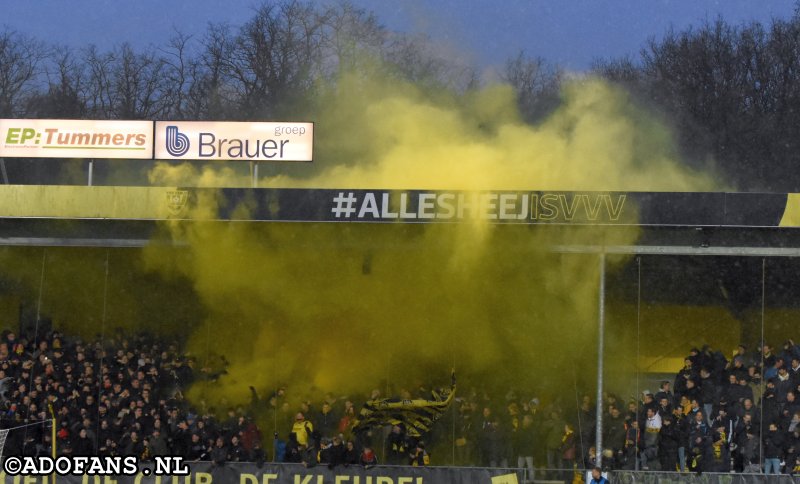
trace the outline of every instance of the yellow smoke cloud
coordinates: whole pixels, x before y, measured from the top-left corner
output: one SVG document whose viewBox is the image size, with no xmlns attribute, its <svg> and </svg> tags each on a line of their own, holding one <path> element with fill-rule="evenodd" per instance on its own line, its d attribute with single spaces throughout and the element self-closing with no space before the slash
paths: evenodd
<svg viewBox="0 0 800 484">
<path fill-rule="evenodd" d="M 37 313 L 43 319 L 52 319 L 55 327 L 75 335 L 90 339 L 100 336 L 111 339 L 116 329 L 178 337 L 187 325 L 192 325 L 202 314 L 191 286 L 178 277 L 165 280 L 157 275 L 145 273 L 142 269 L 140 249 L 48 247 L 6 247 L 0 248 L 0 262 L 3 266 L 5 295 L 15 295 L 25 302 L 25 321 L 33 325 Z M 16 325 L 3 320 L 4 327 L 16 331 Z M 34 337 L 31 330 L 27 335 Z"/>
<path fill-rule="evenodd" d="M 635 105 L 624 91 L 592 77 L 565 85 L 562 106 L 541 125 L 533 126 L 521 122 L 511 87 L 503 84 L 459 96 L 446 93 L 431 94 L 402 81 L 376 81 L 353 75 L 345 77 L 322 95 L 322 107 L 316 119 L 315 163 L 311 164 L 261 164 L 261 187 L 441 189 L 571 190 L 690 191 L 707 189 L 715 185 L 709 174 L 693 171 L 680 164 L 668 128 L 650 113 Z M 150 182 L 174 186 L 251 186 L 250 176 L 227 167 L 159 164 L 150 172 Z"/>
<path fill-rule="evenodd" d="M 295 396 L 309 392 L 364 393 L 375 387 L 412 388 L 420 382 L 445 382 L 452 366 L 472 384 L 506 384 L 531 389 L 563 389 L 576 365 L 592 360 L 597 304 L 597 267 L 595 255 L 553 255 L 548 246 L 564 239 L 593 244 L 633 242 L 639 233 L 634 229 L 619 229 L 495 226 L 477 222 L 459 225 L 345 224 L 249 224 L 215 223 L 173 224 L 166 229 L 187 244 L 185 257 L 178 261 L 154 247 L 146 252 L 148 268 L 189 277 L 209 316 L 190 338 L 190 350 L 200 361 L 212 351 L 227 356 L 229 372 L 213 385 L 196 385 L 190 396 L 196 400 L 234 404 L 246 403 L 250 384 L 263 394 L 283 383 Z M 502 190 L 704 190 L 714 186 L 710 176 L 690 171 L 678 162 L 668 129 L 647 112 L 631 102 L 626 93 L 596 79 L 575 80 L 564 88 L 562 106 L 540 125 L 531 126 L 521 122 L 511 87 L 499 85 L 466 94 L 425 92 L 404 81 L 349 75 L 323 91 L 316 119 L 315 163 L 263 166 L 261 187 Z M 152 182 L 172 185 L 249 186 L 248 176 L 216 168 L 161 164 L 150 173 Z M 590 385 L 593 377 L 581 371 L 581 382 Z"/>
</svg>

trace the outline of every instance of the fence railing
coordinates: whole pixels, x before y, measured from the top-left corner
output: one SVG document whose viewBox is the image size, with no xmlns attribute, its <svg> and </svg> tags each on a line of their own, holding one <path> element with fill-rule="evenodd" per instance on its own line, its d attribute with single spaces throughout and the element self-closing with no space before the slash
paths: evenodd
<svg viewBox="0 0 800 484">
<path fill-rule="evenodd" d="M 612 471 L 609 476 L 609 480 L 615 484 L 725 484 L 800 484 L 800 476 L 794 476 L 786 474 L 756 474 L 734 473 L 704 473 L 700 474 L 669 472 L 627 471 Z"/>
<path fill-rule="evenodd" d="M 190 483 L 203 484 L 448 484 L 516 484 L 533 483 L 544 484 L 586 482 L 589 471 L 566 469 L 536 469 L 531 476 L 527 469 L 501 468 L 429 466 L 423 467 L 378 465 L 374 466 L 338 466 L 333 468 L 323 465 L 308 467 L 298 464 L 272 463 L 228 463 L 219 465 L 209 462 L 186 463 L 189 471 L 185 476 L 156 476 L 153 463 L 143 463 L 134 474 L 102 477 L 89 477 L 78 475 L 59 475 L 56 480 L 59 484 L 80 484 L 99 482 L 114 482 L 118 484 Z M 800 484 L 800 477 L 784 474 L 775 475 L 728 473 L 706 473 L 702 474 L 646 471 L 611 471 L 606 474 L 612 484 Z M 26 482 L 52 482 L 49 478 L 42 476 L 33 480 L 0 472 L 0 484 Z"/>
</svg>

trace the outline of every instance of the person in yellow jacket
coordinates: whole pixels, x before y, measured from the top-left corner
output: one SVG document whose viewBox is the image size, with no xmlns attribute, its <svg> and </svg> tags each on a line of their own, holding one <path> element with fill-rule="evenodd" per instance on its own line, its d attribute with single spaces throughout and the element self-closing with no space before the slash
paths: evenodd
<svg viewBox="0 0 800 484">
<path fill-rule="evenodd" d="M 430 458 L 428 453 L 426 452 L 424 443 L 420 441 L 414 450 L 410 455 L 410 464 L 413 466 L 428 466 L 430 463 Z"/>
<path fill-rule="evenodd" d="M 296 436 L 298 444 L 303 446 L 307 446 L 310 437 L 313 431 L 313 425 L 310 421 L 306 420 L 302 412 L 298 412 L 295 417 L 295 421 L 292 428 L 292 431 Z"/>
</svg>

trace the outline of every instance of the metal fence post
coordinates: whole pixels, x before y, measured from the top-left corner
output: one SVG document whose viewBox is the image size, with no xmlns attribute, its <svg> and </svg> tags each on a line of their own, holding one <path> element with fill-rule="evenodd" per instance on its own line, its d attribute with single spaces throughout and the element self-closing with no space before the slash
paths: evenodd
<svg viewBox="0 0 800 484">
<path fill-rule="evenodd" d="M 602 439 L 603 421 L 603 374 L 604 352 L 604 334 L 605 312 L 605 252 L 601 252 L 599 260 L 598 329 L 597 345 L 598 351 L 597 374 L 596 418 L 596 454 L 597 466 L 602 466 L 603 438 Z"/>
</svg>

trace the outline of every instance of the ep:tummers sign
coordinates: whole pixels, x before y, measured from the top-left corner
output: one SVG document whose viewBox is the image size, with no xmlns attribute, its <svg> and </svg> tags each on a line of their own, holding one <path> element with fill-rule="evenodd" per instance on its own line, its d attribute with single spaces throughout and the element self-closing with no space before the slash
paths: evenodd
<svg viewBox="0 0 800 484">
<path fill-rule="evenodd" d="M 0 157 L 53 158 L 104 158 L 151 159 L 153 155 L 153 125 L 151 121 L 66 120 L 52 119 L 0 119 Z"/>
</svg>

